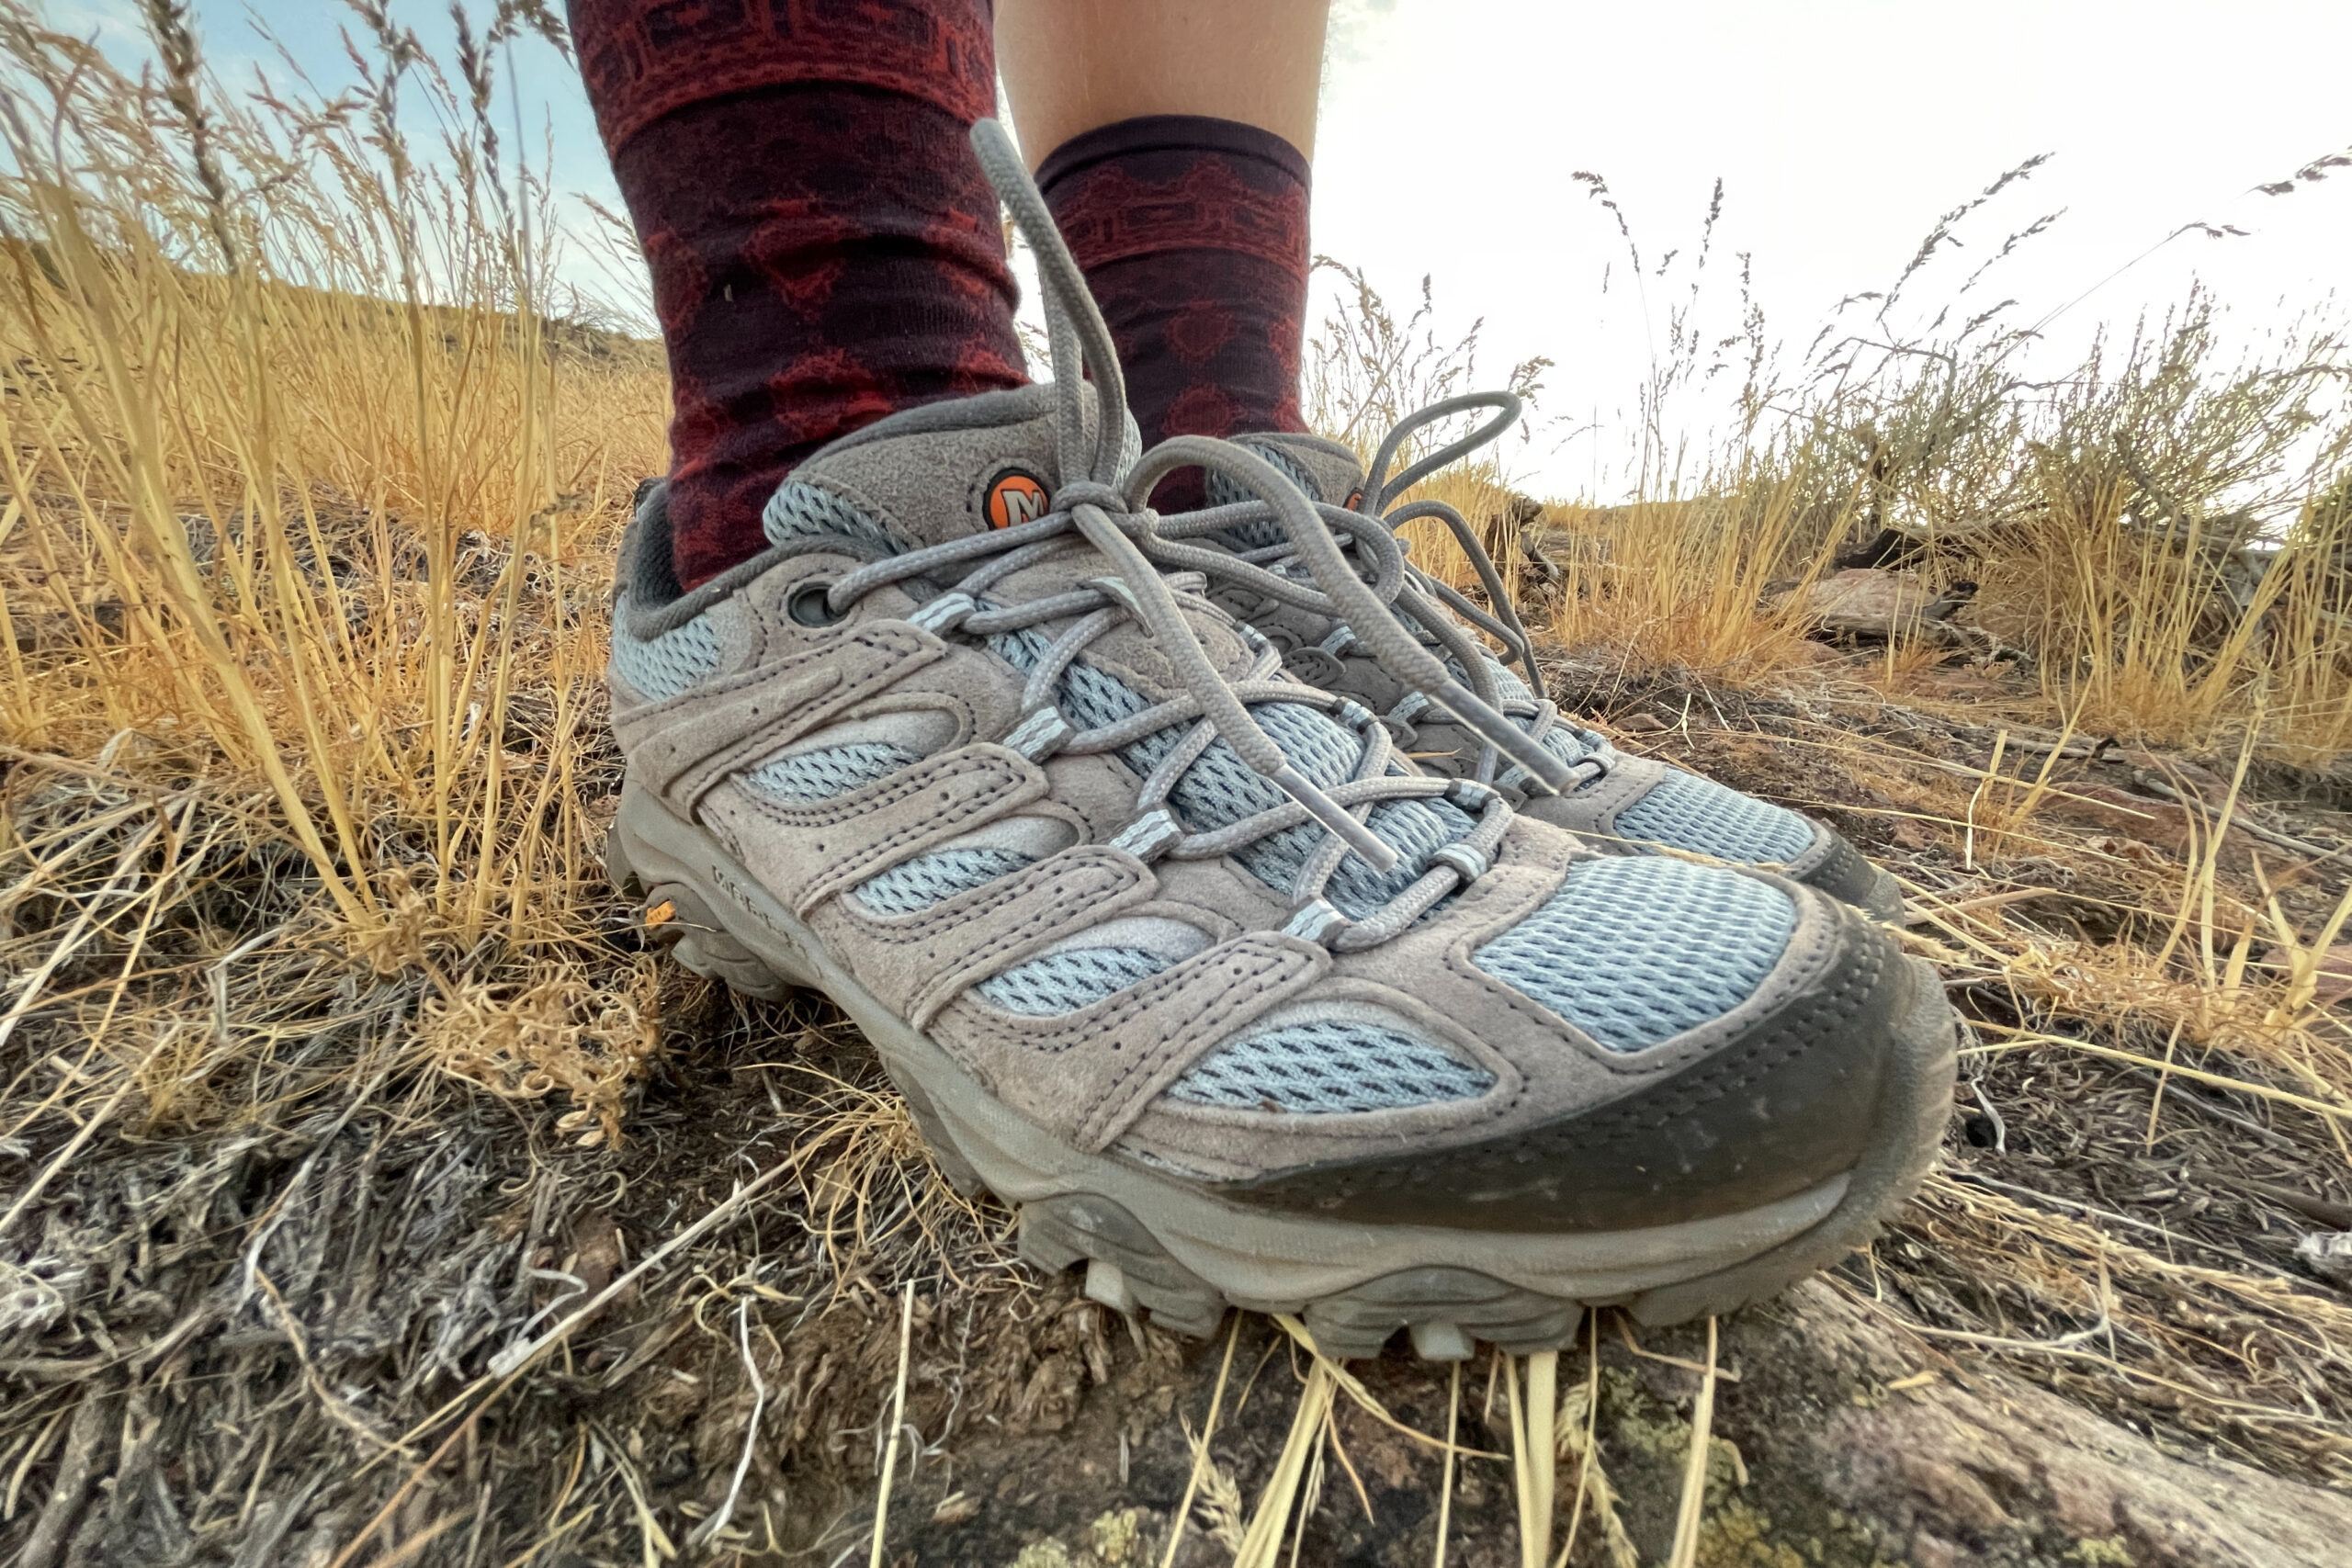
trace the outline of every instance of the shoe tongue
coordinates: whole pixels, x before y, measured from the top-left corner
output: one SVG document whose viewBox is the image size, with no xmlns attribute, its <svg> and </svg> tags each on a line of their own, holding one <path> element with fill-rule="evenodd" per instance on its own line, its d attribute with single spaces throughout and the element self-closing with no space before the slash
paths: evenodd
<svg viewBox="0 0 2352 1568">
<path fill-rule="evenodd" d="M 1233 436 L 1234 443 L 1267 460 L 1294 481 L 1313 501 L 1353 508 L 1363 500 L 1363 472 L 1360 460 L 1351 449 L 1319 437 L 1286 433 L 1261 433 Z M 1287 536 L 1280 525 L 1270 520 L 1229 530 L 1226 536 L 1238 548 L 1256 549 L 1282 544 Z M 1246 491 L 1223 476 L 1212 473 L 1204 489 L 1209 505 L 1227 504 L 1250 498 Z"/>
<path fill-rule="evenodd" d="M 1362 503 L 1365 476 L 1361 460 L 1353 449 L 1324 438 L 1302 434 L 1280 434 L 1240 437 L 1241 443 L 1262 453 L 1280 453 L 1279 466 L 1286 468 L 1317 500 L 1352 510 Z"/>
<path fill-rule="evenodd" d="M 831 532 L 873 540 L 903 551 L 1034 520 L 1046 512 L 1059 475 L 1051 387 L 1033 386 L 906 410 L 831 444 L 797 468 L 767 504 L 762 523 L 771 543 Z"/>
</svg>

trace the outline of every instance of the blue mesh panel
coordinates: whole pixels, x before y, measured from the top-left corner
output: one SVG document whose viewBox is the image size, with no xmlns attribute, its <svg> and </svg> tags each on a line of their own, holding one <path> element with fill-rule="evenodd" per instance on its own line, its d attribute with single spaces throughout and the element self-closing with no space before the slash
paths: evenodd
<svg viewBox="0 0 2352 1568">
<path fill-rule="evenodd" d="M 921 761 L 922 753 L 888 742 L 854 742 L 836 747 L 778 757 L 738 774 L 736 778 L 758 794 L 784 802 L 803 803 L 830 798 L 869 784 Z"/>
<path fill-rule="evenodd" d="M 1080 728 L 1099 728 L 1129 717 L 1150 705 L 1144 698 L 1123 682 L 1080 660 L 1067 669 L 1057 682 L 1057 701 L 1067 716 Z"/>
<path fill-rule="evenodd" d="M 1170 960 L 1148 949 L 1125 947 L 1074 949 L 1020 964 L 982 983 L 976 988 L 991 1002 L 1008 1011 L 1031 1016 L 1057 1016 L 1080 1010 L 1166 969 Z"/>
<path fill-rule="evenodd" d="M 1777 964 L 1795 926 L 1796 911 L 1779 890 L 1735 871 L 1644 857 L 1586 862 L 1571 867 L 1558 891 L 1526 920 L 1474 952 L 1476 965 L 1566 1019 L 1609 1050 L 1629 1052 L 1654 1045 L 1718 1017 L 1751 996 Z"/>
<path fill-rule="evenodd" d="M 1343 860 L 1328 885 L 1325 896 L 1350 918 L 1364 919 L 1409 886 L 1426 868 L 1427 858 L 1442 848 L 1468 836 L 1476 827 L 1476 819 L 1445 800 L 1384 802 L 1369 811 L 1366 823 L 1377 836 L 1401 851 L 1400 864 L 1384 877 L 1352 854 Z"/>
<path fill-rule="evenodd" d="M 770 544 L 782 544 L 795 538 L 824 535 L 847 536 L 882 545 L 896 552 L 903 546 L 880 524 L 847 502 L 814 485 L 787 479 L 772 495 L 762 513 L 763 530 Z"/>
<path fill-rule="evenodd" d="M 1493 1086 L 1493 1077 L 1427 1042 L 1398 1031 L 1354 1021 L 1317 1021 L 1283 1027 L 1226 1044 L 1201 1061 L 1165 1092 L 1171 1098 L 1204 1104 L 1317 1114 L 1356 1113 L 1476 1098 Z"/>
<path fill-rule="evenodd" d="M 877 913 L 893 915 L 913 913 L 1034 863 L 1031 856 L 1011 850 L 996 848 L 954 848 L 918 857 L 865 881 L 854 890 L 858 900 Z"/>
<path fill-rule="evenodd" d="M 1020 628 L 1013 631 L 989 635 L 984 641 L 989 649 L 1023 672 L 1034 670 L 1050 645 L 1050 639 L 1031 629 Z"/>
<path fill-rule="evenodd" d="M 630 688 L 653 701 L 677 696 L 716 670 L 720 654 L 717 632 L 702 615 L 650 640 L 640 641 L 629 636 L 625 628 L 627 606 L 625 599 L 615 617 L 611 644 L 612 667 Z"/>
<path fill-rule="evenodd" d="M 1287 804 L 1289 797 L 1281 787 L 1254 771 L 1221 740 L 1213 742 L 1185 772 L 1170 793 L 1170 800 L 1184 818 L 1204 829 Z M 1317 711 L 1293 704 L 1258 705 L 1251 714 L 1305 776 L 1328 789 L 1351 776 L 1362 751 L 1362 739 Z M 1149 765 L 1155 765 L 1177 739 L 1174 731 L 1146 739 L 1129 750 L 1148 756 Z"/>
<path fill-rule="evenodd" d="M 1555 724 L 1540 742 L 1545 750 L 1564 762 L 1573 763 L 1586 757 L 1607 750 L 1610 743 L 1601 736 L 1564 724 Z"/>
<path fill-rule="evenodd" d="M 1444 801 L 1392 801 L 1374 806 L 1366 821 L 1374 832 L 1398 849 L 1401 863 L 1386 876 L 1377 875 L 1356 856 L 1345 857 L 1326 891 L 1332 904 L 1351 918 L 1364 919 L 1417 880 L 1430 852 L 1472 832 L 1475 819 Z M 1249 767 L 1222 739 L 1211 742 L 1170 791 L 1170 802 L 1189 829 L 1203 832 L 1288 803 L 1286 792 Z M 1307 778 L 1327 789 L 1351 777 L 1361 751 L 1361 739 L 1321 711 L 1294 703 L 1253 705 L 1251 714 Z M 1067 670 L 1057 683 L 1057 704 L 1073 724 L 1096 728 L 1140 712 L 1149 705 L 1124 683 L 1080 660 Z M 1259 840 L 1237 852 L 1235 859 L 1268 887 L 1286 894 L 1326 833 L 1308 822 Z M 1147 736 L 1122 750 L 1122 758 L 1137 774 L 1148 773 L 1178 742 L 1188 725 Z M 1034 631 L 992 636 L 989 646 L 1018 668 L 1034 669 L 1048 643 Z"/>
<path fill-rule="evenodd" d="M 1226 531 L 1222 536 L 1238 550 L 1252 550 L 1288 542 L 1287 529 L 1271 517 L 1258 523 L 1246 524 Z M 1276 445 L 1241 441 L 1245 449 L 1261 457 L 1291 479 L 1310 500 L 1325 500 L 1308 474 Z M 1210 470 L 1205 480 L 1204 498 L 1211 508 L 1256 498 L 1254 493 L 1221 474 Z"/>
<path fill-rule="evenodd" d="M 1672 770 L 1632 807 L 1617 813 L 1616 825 L 1619 834 L 1730 861 L 1786 863 L 1803 852 L 1813 841 L 1812 825 L 1797 814 L 1680 770 Z"/>
</svg>

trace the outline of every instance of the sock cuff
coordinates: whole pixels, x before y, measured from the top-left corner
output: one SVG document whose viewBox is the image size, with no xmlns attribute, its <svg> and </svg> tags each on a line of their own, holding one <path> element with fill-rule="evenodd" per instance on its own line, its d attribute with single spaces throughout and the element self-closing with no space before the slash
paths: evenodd
<svg viewBox="0 0 2352 1568">
<path fill-rule="evenodd" d="M 1080 133 L 1052 152 L 1039 168 L 1039 186 L 1077 262 L 1087 271 L 1128 259 L 1189 250 L 1212 250 L 1250 255 L 1275 265 L 1302 287 L 1308 269 L 1308 162 L 1283 138 L 1257 127 L 1205 117 L 1164 115 L 1136 118 Z"/>
<path fill-rule="evenodd" d="M 1104 161 L 1154 152 L 1208 152 L 1269 164 L 1303 188 L 1310 185 L 1310 164 L 1306 155 L 1274 132 L 1241 122 L 1202 116 L 1164 114 L 1131 118 L 1077 134 L 1049 152 L 1035 171 L 1038 186 L 1050 202 L 1059 184 Z"/>
<path fill-rule="evenodd" d="M 925 102 L 967 124 L 996 112 L 991 0 L 871 0 L 852 8 L 813 0 L 771 0 L 764 5 L 655 6 L 644 0 L 570 0 L 569 12 L 579 63 L 607 152 L 614 154 L 655 119 L 692 105 L 758 89 L 805 84 L 847 85 L 894 92 Z"/>
</svg>

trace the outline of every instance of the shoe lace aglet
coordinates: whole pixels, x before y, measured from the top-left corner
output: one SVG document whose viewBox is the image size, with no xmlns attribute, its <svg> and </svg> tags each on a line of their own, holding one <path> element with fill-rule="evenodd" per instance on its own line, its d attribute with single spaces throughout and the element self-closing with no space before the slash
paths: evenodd
<svg viewBox="0 0 2352 1568">
<path fill-rule="evenodd" d="M 1388 873 L 1399 863 L 1398 853 L 1287 761 L 1269 776 L 1317 820 L 1380 874 Z"/>
<path fill-rule="evenodd" d="M 1545 794 L 1565 794 L 1577 781 L 1571 767 L 1544 749 L 1521 728 L 1456 682 L 1449 681 L 1434 694 L 1434 699 L 1451 711 L 1487 743 L 1510 758 Z"/>
</svg>

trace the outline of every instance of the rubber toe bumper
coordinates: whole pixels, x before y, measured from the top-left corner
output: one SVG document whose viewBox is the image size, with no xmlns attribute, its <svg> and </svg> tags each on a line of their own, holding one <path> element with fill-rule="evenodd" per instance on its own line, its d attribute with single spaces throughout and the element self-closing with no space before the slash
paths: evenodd
<svg viewBox="0 0 2352 1568">
<path fill-rule="evenodd" d="M 1217 1189 L 1227 1198 L 1360 1223 L 1544 1233 L 1608 1231 L 1708 1219 L 1776 1201 L 1854 1168 L 1879 1133 L 1890 1059 L 1901 1050 L 1919 986 L 1933 982 L 1905 962 L 1886 932 L 1848 918 L 1807 986 L 1716 1050 L 1614 1100 L 1528 1131 L 1470 1144 L 1307 1167 Z"/>
<path fill-rule="evenodd" d="M 1843 836 L 1816 823 L 1818 835 L 1826 841 L 1826 847 L 1816 847 L 1819 861 L 1796 879 L 1882 921 L 1899 924 L 1904 915 L 1899 887 L 1893 876 L 1869 861 Z"/>
</svg>

